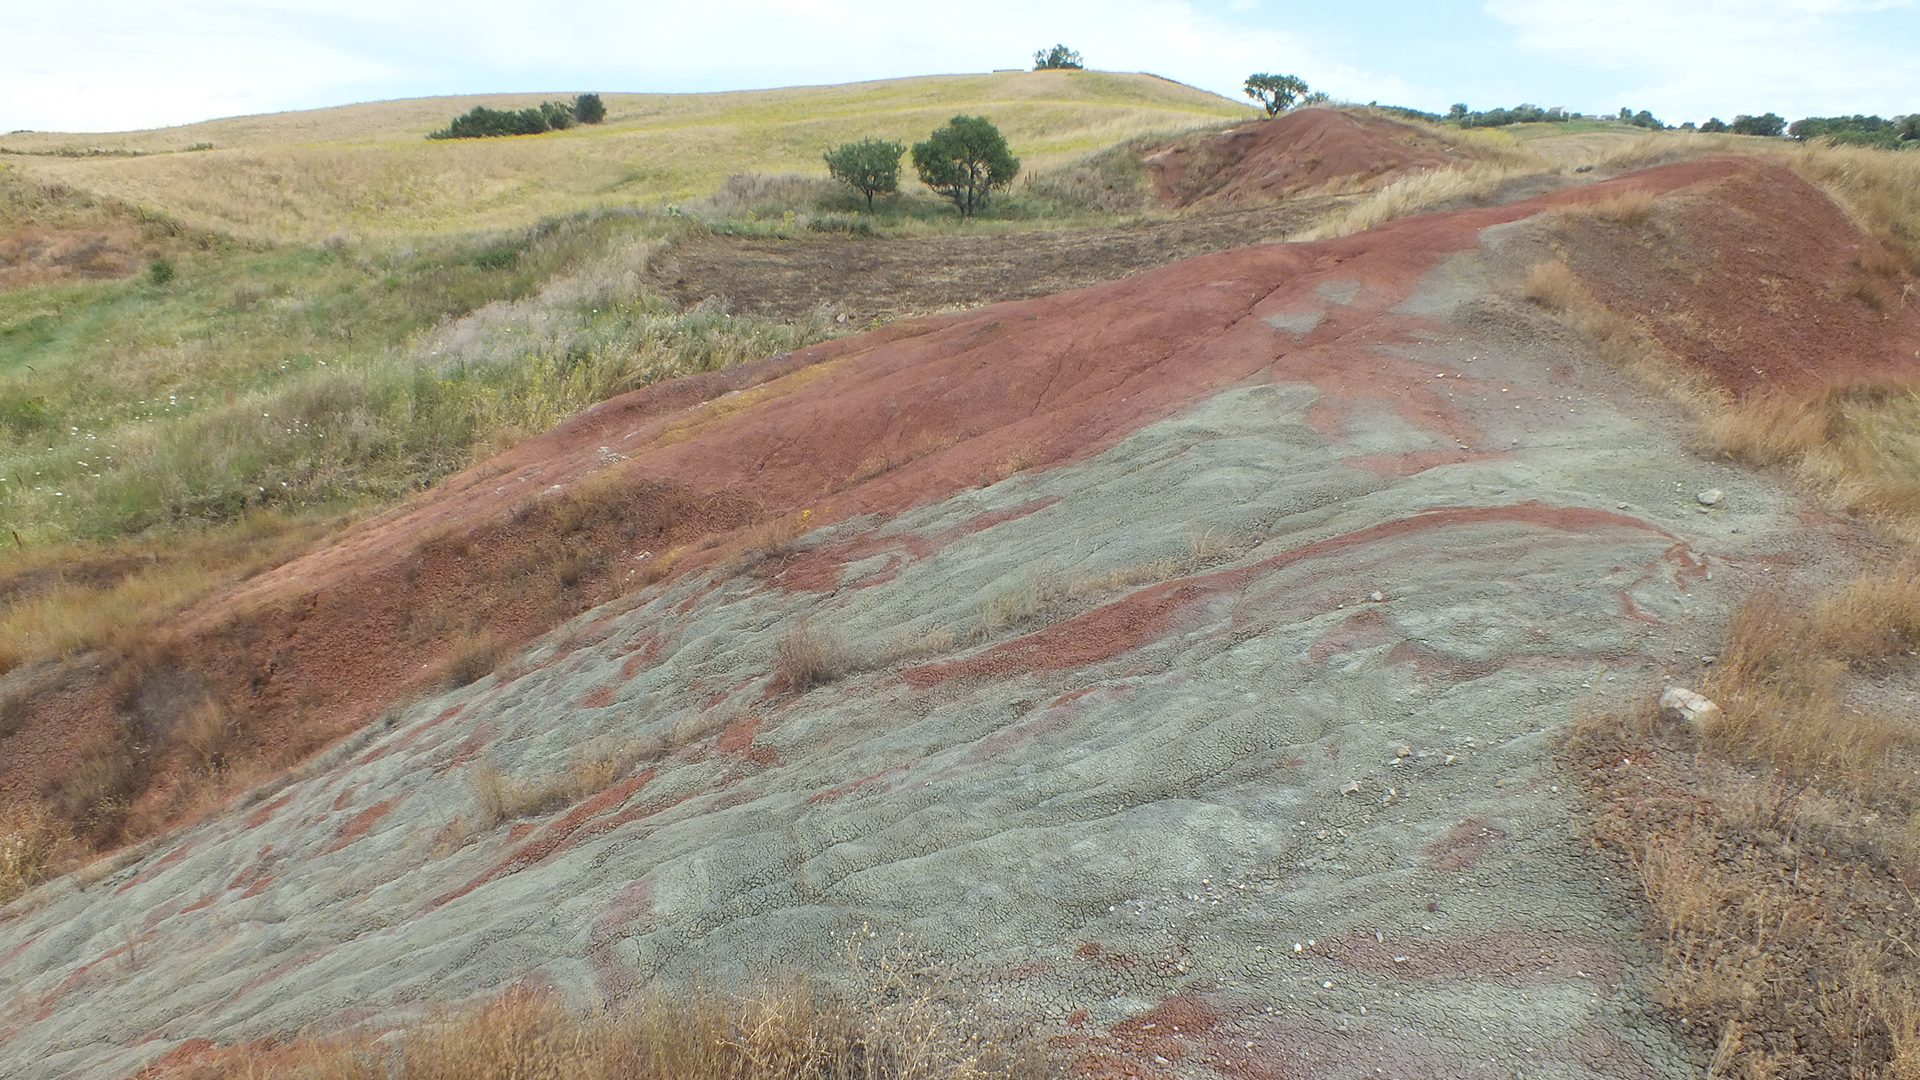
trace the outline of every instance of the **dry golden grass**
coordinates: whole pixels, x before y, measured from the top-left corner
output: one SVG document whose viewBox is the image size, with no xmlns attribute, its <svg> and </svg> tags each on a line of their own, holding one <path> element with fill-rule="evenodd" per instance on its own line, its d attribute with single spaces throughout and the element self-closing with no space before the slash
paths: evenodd
<svg viewBox="0 0 1920 1080">
<path fill-rule="evenodd" d="M 1554 314 L 1564 314 L 1576 308 L 1587 297 L 1584 290 L 1565 263 L 1555 260 L 1546 260 L 1529 267 L 1523 286 L 1522 294 L 1526 300 Z"/>
<path fill-rule="evenodd" d="M 69 831 L 42 808 L 18 808 L 0 818 L 0 905 L 7 903 L 71 863 L 78 855 Z"/>
<path fill-rule="evenodd" d="M 867 986 L 854 1001 L 835 997 L 793 981 L 771 982 L 756 992 L 722 994 L 699 989 L 677 1000 L 653 993 L 581 1016 L 547 993 L 519 986 L 464 1008 L 440 1010 L 394 1032 L 368 1032 L 321 1039 L 301 1039 L 279 1049 L 237 1048 L 171 1080 L 709 1080 L 1038 1080 L 1058 1073 L 1048 1051 L 1024 1033 L 996 1031 L 965 1004 L 956 1006 L 916 980 L 894 978 Z"/>
<path fill-rule="evenodd" d="M 1545 170 L 1537 165 L 1528 166 L 1499 161 L 1428 170 L 1399 179 L 1341 212 L 1338 216 L 1292 239 L 1312 240 L 1349 236 L 1400 218 L 1441 209 L 1487 204 L 1510 181 Z"/>
<path fill-rule="evenodd" d="M 1647 711 L 1583 720 L 1569 742 L 1569 757 L 1584 770 L 1597 801 L 1596 837 L 1637 871 L 1663 944 L 1661 1001 L 1717 1037 L 1715 1076 L 1920 1076 L 1920 957 L 1907 940 L 1920 908 L 1920 727 L 1871 707 L 1849 689 L 1892 665 L 1909 666 L 1920 639 L 1920 565 L 1908 564 L 1862 576 L 1808 603 L 1763 593 L 1744 606 L 1701 690 L 1723 709 L 1700 735 Z"/>
<path fill-rule="evenodd" d="M 1656 198 L 1652 193 L 1643 189 L 1630 189 L 1592 204 L 1584 210 L 1598 220 L 1630 226 L 1638 226 L 1650 220 L 1654 213 Z"/>
<path fill-rule="evenodd" d="M 1784 469 L 1846 511 L 1872 519 L 1892 535 L 1909 543 L 1920 542 L 1920 388 L 1898 383 L 1840 385 L 1811 393 L 1755 395 L 1710 417 L 1706 437 L 1713 450 L 1752 465 Z"/>
<path fill-rule="evenodd" d="M 632 741 L 616 748 L 586 747 L 579 751 L 563 768 L 549 775 L 527 779 L 508 775 L 493 759 L 481 759 L 468 770 L 467 782 L 478 804 L 475 829 L 486 831 L 504 822 L 538 816 L 571 806 L 603 791 L 631 773 L 641 764 L 684 744 L 689 732 L 707 730 L 698 724 L 683 731 L 677 728 L 669 737 Z"/>
<path fill-rule="evenodd" d="M 428 142 L 423 136 L 474 105 L 517 108 L 538 102 L 540 95 L 486 95 L 377 103 L 113 135 L 28 134 L 0 137 L 0 147 L 38 153 L 77 148 L 141 151 L 144 157 L 13 157 L 12 163 L 36 176 L 139 206 L 156 207 L 194 225 L 248 236 L 318 239 L 340 231 L 358 235 L 507 227 L 612 202 L 672 203 L 704 195 L 731 174 L 797 172 L 824 177 L 820 154 L 833 145 L 869 136 L 912 143 L 958 112 L 986 114 L 1001 128 L 1028 170 L 1041 171 L 1142 132 L 1176 130 L 1258 115 L 1244 104 L 1152 76 L 1087 71 L 1071 73 L 1010 72 L 716 94 L 650 95 L 602 94 L 611 114 L 605 124 L 528 137 Z M 212 152 L 172 153 L 200 141 L 214 144 Z"/>
<path fill-rule="evenodd" d="M 124 542 L 107 545 L 39 545 L 0 552 L 0 674 L 31 659 L 69 655 L 101 647 L 128 647 L 129 641 L 151 637 L 170 616 L 198 598 L 284 561 L 336 526 L 337 519 L 297 519 L 258 512 L 248 517 L 244 531 Z"/>
</svg>

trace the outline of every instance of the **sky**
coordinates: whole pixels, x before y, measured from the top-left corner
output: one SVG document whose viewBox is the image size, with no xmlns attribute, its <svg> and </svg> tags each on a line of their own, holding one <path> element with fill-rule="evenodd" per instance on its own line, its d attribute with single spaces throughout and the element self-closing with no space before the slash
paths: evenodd
<svg viewBox="0 0 1920 1080">
<path fill-rule="evenodd" d="M 0 70 L 0 130 L 109 131 L 166 126 L 220 117 L 429 95 L 493 92 L 687 92 L 818 84 L 1031 66 L 1033 51 L 1060 42 L 1080 51 L 1091 69 L 1150 72 L 1238 99 L 1250 72 L 1291 73 L 1338 99 L 1443 111 L 1455 101 L 1479 108 L 1530 103 L 1588 113 L 1647 109 L 1668 123 L 1773 111 L 1785 116 L 1920 113 L 1920 0 L 1616 0 L 1350 0 L 1342 4 L 1244 0 L 972 0 L 963 4 L 832 0 L 570 0 L 563 4 L 473 0 L 8 0 L 0 6 L 0 39 L 9 55 Z"/>
</svg>

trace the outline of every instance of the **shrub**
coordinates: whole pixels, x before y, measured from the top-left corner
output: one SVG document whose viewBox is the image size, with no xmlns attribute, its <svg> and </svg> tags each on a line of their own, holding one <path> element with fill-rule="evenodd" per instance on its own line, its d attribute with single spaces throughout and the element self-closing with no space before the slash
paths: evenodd
<svg viewBox="0 0 1920 1080">
<path fill-rule="evenodd" d="M 1018 173 L 1021 162 L 1011 154 L 1004 138 L 995 126 L 985 118 L 959 115 L 932 133 L 928 140 L 914 144 L 912 154 L 917 173 L 926 186 L 952 201 L 964 217 L 970 217 L 985 202 L 991 190 L 1007 187 Z"/>
<path fill-rule="evenodd" d="M 898 191 L 899 160 L 905 148 L 897 143 L 874 139 L 865 139 L 856 143 L 845 143 L 823 154 L 830 176 L 864 195 L 870 211 L 875 194 L 890 194 Z"/>
<path fill-rule="evenodd" d="M 1083 68 L 1083 58 L 1079 51 L 1070 49 L 1063 44 L 1057 44 L 1050 49 L 1037 50 L 1034 56 L 1034 70 L 1077 70 Z"/>
<path fill-rule="evenodd" d="M 1713 117 L 1699 126 L 1698 130 L 1704 133 L 1726 133 L 1730 127 L 1723 121 L 1717 117 Z"/>
<path fill-rule="evenodd" d="M 826 684 L 839 677 L 843 664 L 843 650 L 837 638 L 828 632 L 817 630 L 803 619 L 784 635 L 779 644 L 777 652 L 777 674 L 780 682 L 795 693 L 802 693 L 813 687 Z"/>
<path fill-rule="evenodd" d="M 1295 76 L 1258 73 L 1247 76 L 1244 86 L 1244 93 L 1262 105 L 1269 116 L 1273 116 L 1295 104 L 1309 90 L 1306 82 Z"/>
<path fill-rule="evenodd" d="M 598 93 L 586 93 L 577 95 L 572 105 L 572 112 L 575 120 L 582 124 L 598 124 L 604 121 L 606 114 L 606 109 Z"/>
<path fill-rule="evenodd" d="M 154 285 L 164 285 L 172 281 L 176 275 L 176 267 L 172 260 L 165 257 L 152 259 L 148 267 L 148 278 Z"/>
<path fill-rule="evenodd" d="M 521 110 L 499 110 L 478 106 L 452 121 L 447 128 L 430 133 L 428 139 L 452 139 L 534 134 L 571 127 L 578 116 L 579 102 L 577 98 L 574 105 L 552 102 Z"/>
</svg>

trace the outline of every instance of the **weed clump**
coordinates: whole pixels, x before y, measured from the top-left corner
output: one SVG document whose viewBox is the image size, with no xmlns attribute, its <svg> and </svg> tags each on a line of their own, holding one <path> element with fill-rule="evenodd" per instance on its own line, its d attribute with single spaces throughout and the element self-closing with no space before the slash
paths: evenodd
<svg viewBox="0 0 1920 1080">
<path fill-rule="evenodd" d="M 776 654 L 776 676 L 779 683 L 795 693 L 801 693 L 839 678 L 846 666 L 845 647 L 836 634 L 815 627 L 803 618 L 781 637 Z"/>
</svg>

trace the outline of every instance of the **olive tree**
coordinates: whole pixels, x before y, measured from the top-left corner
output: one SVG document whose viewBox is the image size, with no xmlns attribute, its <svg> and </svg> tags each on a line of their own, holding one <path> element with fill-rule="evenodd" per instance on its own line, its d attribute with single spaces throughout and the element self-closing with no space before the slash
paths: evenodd
<svg viewBox="0 0 1920 1080">
<path fill-rule="evenodd" d="M 870 211 L 876 194 L 894 193 L 898 190 L 900 158 L 905 148 L 897 143 L 869 138 L 853 143 L 846 143 L 827 151 L 823 156 L 831 177 L 848 185 L 865 196 Z"/>
<path fill-rule="evenodd" d="M 1268 115 L 1272 116 L 1290 107 L 1308 92 L 1308 85 L 1304 80 L 1292 75 L 1280 75 L 1257 73 L 1247 77 L 1244 87 L 1244 93 L 1262 104 Z"/>
<path fill-rule="evenodd" d="M 1011 153 L 1003 136 L 987 118 L 959 115 L 932 133 L 927 140 L 913 145 L 912 156 L 918 176 L 926 186 L 952 201 L 964 217 L 970 217 L 984 203 L 990 191 L 1009 185 L 1019 171 L 1020 163 Z"/>
</svg>

